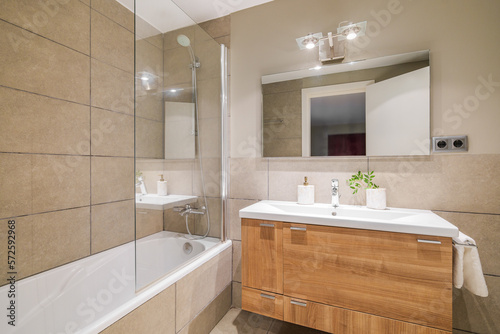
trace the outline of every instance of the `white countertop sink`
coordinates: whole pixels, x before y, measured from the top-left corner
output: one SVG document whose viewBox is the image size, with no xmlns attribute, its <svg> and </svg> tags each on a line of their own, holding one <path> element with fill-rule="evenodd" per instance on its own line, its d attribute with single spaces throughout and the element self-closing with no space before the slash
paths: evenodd
<svg viewBox="0 0 500 334">
<path fill-rule="evenodd" d="M 136 194 L 136 208 L 141 209 L 164 210 L 172 208 L 175 206 L 183 206 L 197 201 L 197 196 L 176 195 L 172 195 L 162 196 L 155 194 L 150 194 L 144 195 L 140 194 Z"/>
<path fill-rule="evenodd" d="M 239 211 L 240 217 L 245 218 L 288 222 L 363 229 L 426 235 L 434 236 L 453 237 L 458 236 L 458 228 L 439 216 L 428 210 L 389 208 L 385 210 L 374 210 L 361 206 L 343 205 L 335 209 L 329 204 L 300 205 L 295 202 L 275 201 L 261 201 Z"/>
</svg>

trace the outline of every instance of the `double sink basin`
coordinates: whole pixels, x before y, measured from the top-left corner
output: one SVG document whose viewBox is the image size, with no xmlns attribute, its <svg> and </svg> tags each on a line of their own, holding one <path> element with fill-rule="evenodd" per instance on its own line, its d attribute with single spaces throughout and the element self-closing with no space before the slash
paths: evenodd
<svg viewBox="0 0 500 334">
<path fill-rule="evenodd" d="M 458 228 L 439 216 L 428 210 L 389 208 L 385 210 L 375 210 L 361 206 L 345 205 L 335 208 L 329 204 L 316 203 L 312 205 L 300 205 L 295 202 L 267 201 L 258 202 L 239 211 L 240 217 L 244 218 L 287 222 L 353 228 L 415 234 L 449 237 L 458 237 Z"/>
</svg>

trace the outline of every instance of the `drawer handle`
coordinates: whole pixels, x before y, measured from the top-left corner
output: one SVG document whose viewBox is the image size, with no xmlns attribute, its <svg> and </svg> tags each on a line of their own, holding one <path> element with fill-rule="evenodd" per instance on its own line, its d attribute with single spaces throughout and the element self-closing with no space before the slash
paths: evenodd
<svg viewBox="0 0 500 334">
<path fill-rule="evenodd" d="M 276 225 L 272 224 L 264 223 L 260 223 L 260 226 L 263 227 L 273 227 Z"/>
<path fill-rule="evenodd" d="M 261 293 L 260 295 L 261 297 L 273 300 L 275 300 L 275 297 L 274 296 Z"/>
<path fill-rule="evenodd" d="M 300 231 L 306 231 L 306 227 L 290 227 L 291 230 Z"/>
<path fill-rule="evenodd" d="M 441 241 L 429 240 L 421 239 L 417 239 L 418 242 L 421 243 L 437 244 L 441 244 Z"/>
<path fill-rule="evenodd" d="M 305 307 L 308 305 L 305 303 L 296 301 L 292 300 L 291 299 L 291 304 L 303 307 Z"/>
</svg>

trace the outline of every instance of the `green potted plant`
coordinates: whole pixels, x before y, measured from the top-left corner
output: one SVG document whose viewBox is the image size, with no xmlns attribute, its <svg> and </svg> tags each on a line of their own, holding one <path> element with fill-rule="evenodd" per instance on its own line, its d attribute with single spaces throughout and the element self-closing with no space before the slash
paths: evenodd
<svg viewBox="0 0 500 334">
<path fill-rule="evenodd" d="M 353 194 L 358 193 L 359 189 L 366 188 L 366 207 L 374 209 L 386 209 L 386 188 L 381 188 L 373 182 L 374 177 L 375 179 L 374 171 L 372 171 L 367 174 L 365 174 L 358 170 L 358 173 L 353 175 L 348 181 L 350 188 L 353 189 Z"/>
</svg>

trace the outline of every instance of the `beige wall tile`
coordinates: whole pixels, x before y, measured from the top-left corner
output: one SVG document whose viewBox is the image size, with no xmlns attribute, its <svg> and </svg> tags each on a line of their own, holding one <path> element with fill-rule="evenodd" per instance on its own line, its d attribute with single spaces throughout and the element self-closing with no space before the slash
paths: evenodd
<svg viewBox="0 0 500 334">
<path fill-rule="evenodd" d="M 72 261 L 74 261 L 90 255 L 90 207 L 85 207 L 74 209 L 47 213 L 33 216 L 33 269 L 35 273 L 50 269 Z"/>
<path fill-rule="evenodd" d="M 88 55 L 90 52 L 89 48 L 90 44 L 90 11 L 89 7 L 79 1 L 74 0 L 70 1 L 58 1 L 36 2 L 28 0 L 1 0 L 2 11 L 0 13 L 0 18 L 11 23 L 66 46 L 84 53 Z M 21 34 L 18 38 L 22 38 Z"/>
<path fill-rule="evenodd" d="M 241 310 L 242 298 L 242 284 L 239 282 L 234 282 L 233 280 L 232 285 L 232 307 L 240 308 Z"/>
<path fill-rule="evenodd" d="M 56 210 L 86 206 L 90 205 L 90 157 L 77 156 L 32 155 L 32 160 L 31 173 L 33 197 L 33 213 L 37 213 Z"/>
<path fill-rule="evenodd" d="M 139 16 L 135 16 L 136 23 L 135 21 L 136 27 L 136 39 L 141 40 L 145 40 L 157 47 L 163 50 L 163 35 L 161 32 Z"/>
<path fill-rule="evenodd" d="M 90 6 L 90 4 L 91 0 L 78 0 L 80 1 L 85 4 L 85 5 Z"/>
<path fill-rule="evenodd" d="M 201 149 L 202 154 L 203 158 L 221 158 L 221 118 L 207 118 L 205 119 L 200 119 L 199 124 L 199 130 Z"/>
<path fill-rule="evenodd" d="M 78 52 L 16 27 L 0 20 L 0 30 L 3 32 L 0 37 L 0 59 L 0 85 L 76 102 L 84 104 L 89 104 L 89 87 L 90 79 L 89 74 L 90 64 L 89 57 Z M 13 43 L 9 40 L 15 36 L 17 42 Z"/>
<path fill-rule="evenodd" d="M 115 247 L 134 240 L 135 233 L 134 222 L 134 200 L 123 201 L 92 206 L 91 220 L 92 230 L 91 249 L 92 255 L 107 249 Z"/>
<path fill-rule="evenodd" d="M 215 19 L 199 23 L 199 26 L 208 33 L 211 37 L 215 39 L 215 38 L 223 36 L 230 35 L 231 25 L 231 19 L 230 15 L 229 15 Z"/>
<path fill-rule="evenodd" d="M 136 132 L 135 136 L 136 144 L 136 158 L 164 159 L 164 123 L 162 122 L 154 121 L 142 118 L 136 118 Z"/>
<path fill-rule="evenodd" d="M 214 78 L 212 79 L 198 81 L 197 89 L 198 95 L 198 103 L 199 115 L 200 119 L 209 118 L 219 118 L 220 123 L 221 107 L 221 101 L 220 97 L 221 91 L 221 83 L 220 78 Z"/>
<path fill-rule="evenodd" d="M 117 1 L 111 0 L 92 0 L 91 5 L 92 8 L 132 32 L 134 32 L 134 13 L 129 10 Z"/>
<path fill-rule="evenodd" d="M 208 236 L 212 237 L 221 238 L 221 224 L 222 220 L 221 211 L 221 198 L 207 198 L 208 211 L 210 218 L 210 230 Z M 207 228 L 207 214 L 203 215 L 199 215 L 195 216 L 195 233 L 198 235 L 205 235 Z M 199 197 L 198 200 L 198 207 L 200 208 L 205 205 L 203 197 Z"/>
<path fill-rule="evenodd" d="M 231 305 L 231 285 L 228 285 L 216 298 L 187 325 L 178 333 L 183 334 L 190 334 L 209 333 L 225 315 L 229 309 Z"/>
<path fill-rule="evenodd" d="M 179 212 L 175 212 L 172 208 L 164 211 L 164 224 L 163 229 L 166 231 L 176 232 L 178 233 L 187 234 L 188 232 L 186 228 L 186 224 L 185 217 L 180 216 Z M 191 215 L 188 219 L 189 229 L 193 234 L 195 230 L 195 218 Z"/>
<path fill-rule="evenodd" d="M 31 155 L 14 154 L 0 153 L 0 203 L 0 217 L 5 218 L 28 214 L 32 213 L 32 194 L 33 194 L 31 178 Z"/>
<path fill-rule="evenodd" d="M 226 315 L 219 323 L 210 334 L 235 334 L 242 333 L 263 334 L 267 333 L 274 321 L 272 318 L 265 317 L 257 314 L 242 310 L 239 308 L 231 308 Z M 280 332 L 283 333 L 290 334 L 287 332 Z"/>
<path fill-rule="evenodd" d="M 297 138 L 265 138 L 263 145 L 263 157 L 302 157 L 302 136 Z"/>
<path fill-rule="evenodd" d="M 91 28 L 92 34 L 91 43 L 92 57 L 130 73 L 134 73 L 134 34 L 96 11 L 92 9 L 91 16 Z"/>
<path fill-rule="evenodd" d="M 177 44 L 177 47 L 170 49 L 165 49 L 164 54 L 164 83 L 165 87 L 173 87 L 176 85 L 183 83 L 191 83 L 192 72 L 189 66 L 191 62 L 190 58 L 189 53 L 186 47 L 182 47 Z"/>
<path fill-rule="evenodd" d="M 136 92 L 136 116 L 139 117 L 157 121 L 164 123 L 164 112 L 163 99 L 162 94 L 160 94 L 156 91 L 149 91 L 143 94 L 139 94 L 139 92 Z"/>
<path fill-rule="evenodd" d="M 269 162 L 267 159 L 239 158 L 230 158 L 230 174 L 231 178 L 230 185 L 230 197 L 237 199 L 268 199 L 268 176 L 269 178 L 268 167 Z"/>
<path fill-rule="evenodd" d="M 101 157 L 92 157 L 91 164 L 92 181 L 91 185 L 92 191 L 92 204 L 97 204 L 134 198 L 135 189 L 134 185 L 134 162 L 133 158 Z"/>
<path fill-rule="evenodd" d="M 294 80 L 289 80 L 280 82 L 265 84 L 262 85 L 262 94 L 264 95 L 280 93 L 286 92 L 299 91 L 303 88 L 303 83 L 302 79 L 296 79 Z"/>
<path fill-rule="evenodd" d="M 164 173 L 165 179 L 168 183 L 168 190 L 170 194 L 187 195 L 193 195 L 193 175 L 194 163 L 197 163 L 191 160 L 175 161 L 169 160 L 171 161 L 165 161 L 164 168 Z"/>
<path fill-rule="evenodd" d="M 202 164 L 203 166 L 203 172 L 205 188 L 206 195 L 210 197 L 220 197 L 220 190 L 221 168 L 221 158 L 206 158 L 203 156 Z M 198 158 L 194 162 L 193 189 L 194 195 L 203 196 L 203 192 L 201 178 L 201 172 Z"/>
<path fill-rule="evenodd" d="M 89 107 L 78 104 L 50 98 L 17 90 L 0 87 L 0 99 L 3 103 L 0 107 L 0 117 L 2 121 L 0 125 L 0 151 L 5 152 L 72 154 L 86 155 L 90 154 L 89 138 L 90 120 Z"/>
<path fill-rule="evenodd" d="M 160 178 L 160 175 L 164 174 L 164 164 L 162 160 L 155 161 L 136 159 L 136 171 L 140 171 L 142 173 L 146 188 L 147 192 L 151 194 L 157 194 L 157 182 Z M 167 181 L 167 190 L 170 194 L 170 185 Z M 136 192 L 140 192 L 140 188 L 136 186 Z"/>
<path fill-rule="evenodd" d="M 15 237 L 15 259 L 14 270 L 10 268 L 7 261 L 8 255 L 13 255 L 8 253 L 8 231 L 10 230 L 8 227 L 8 220 L 0 220 L 0 243 L 3 247 L 0 247 L 0 257 L 2 260 L 0 263 L 0 285 L 5 285 L 9 276 L 7 273 L 13 271 L 17 272 L 17 278 L 20 279 L 27 277 L 33 274 L 33 253 L 32 249 L 33 245 L 33 216 L 27 216 L 23 217 L 13 218 L 15 227 L 14 234 L 10 233 Z"/>
<path fill-rule="evenodd" d="M 500 213 L 500 178 L 492 177 L 498 169 L 500 162 L 500 154 L 489 155 L 459 154 L 436 154 L 426 157 L 386 158 L 369 158 L 369 169 L 375 171 L 377 184 L 387 188 L 387 206 L 448 211 L 487 213 Z"/>
<path fill-rule="evenodd" d="M 151 210 L 136 208 L 136 239 L 140 238 L 145 237 L 152 234 L 163 231 L 163 227 L 164 221 L 163 212 L 165 211 L 159 210 Z"/>
<path fill-rule="evenodd" d="M 216 78 L 220 78 L 220 45 L 209 37 L 210 39 L 204 41 L 200 41 L 196 35 L 196 42 L 194 46 L 194 50 L 196 55 L 199 59 L 201 65 L 197 72 L 197 76 L 198 80 L 204 80 Z"/>
<path fill-rule="evenodd" d="M 489 292 L 489 296 L 485 298 L 476 296 L 464 289 L 454 289 L 453 298 L 453 327 L 470 332 L 483 334 L 496 333 L 500 332 L 500 319 L 498 316 L 498 311 L 500 308 L 500 277 L 489 276 L 485 276 Z"/>
<path fill-rule="evenodd" d="M 92 58 L 91 65 L 91 76 L 92 82 L 91 86 L 92 94 L 92 106 L 126 113 L 132 115 L 134 114 L 134 76 L 131 74 Z"/>
<path fill-rule="evenodd" d="M 234 240 L 241 240 L 241 220 L 239 216 L 239 210 L 244 208 L 257 202 L 256 200 L 229 199 L 228 203 L 229 221 L 229 239 Z"/>
<path fill-rule="evenodd" d="M 215 38 L 215 40 L 218 44 L 222 45 L 223 43 L 228 49 L 228 50 L 230 49 L 231 41 L 230 35 L 226 35 L 228 36 L 219 37 Z M 229 61 L 230 56 L 228 53 L 228 59 Z M 229 73 L 230 72 L 228 68 L 228 75 Z M 229 63 L 230 62 L 228 62 L 228 66 L 230 66 Z"/>
<path fill-rule="evenodd" d="M 241 241 L 239 241 L 233 240 L 233 266 L 232 264 L 233 270 L 233 281 L 240 282 L 241 282 L 242 279 L 241 274 Z"/>
<path fill-rule="evenodd" d="M 91 114 L 92 120 L 92 136 L 91 145 L 92 155 L 119 156 L 134 157 L 134 117 L 129 115 L 119 113 L 96 108 L 92 108 Z"/>
<path fill-rule="evenodd" d="M 488 274 L 500 276 L 500 262 L 498 258 L 500 253 L 500 244 L 496 241 L 500 239 L 500 215 L 472 214 L 463 213 L 443 212 L 436 211 L 435 213 L 456 226 L 464 233 L 473 238 L 477 243 L 483 271 L 486 274 Z"/>
<path fill-rule="evenodd" d="M 227 249 L 206 263 L 177 282 L 176 297 L 176 328 L 178 332 L 181 329 L 199 313 L 216 296 L 231 282 L 231 249 Z"/>
<path fill-rule="evenodd" d="M 172 285 L 130 313 L 101 332 L 103 334 L 129 334 L 142 333 L 175 334 L 175 285 Z"/>
<path fill-rule="evenodd" d="M 365 173 L 367 166 L 367 158 L 361 158 L 316 159 L 300 159 L 270 159 L 269 166 L 269 199 L 274 200 L 297 201 L 297 186 L 304 183 L 304 176 L 307 176 L 309 184 L 315 186 L 315 203 L 331 203 L 331 179 L 335 178 L 339 180 L 339 192 L 341 196 L 340 201 L 341 204 L 365 204 L 363 196 L 354 196 L 346 181 L 348 179 L 359 170 Z"/>
</svg>

